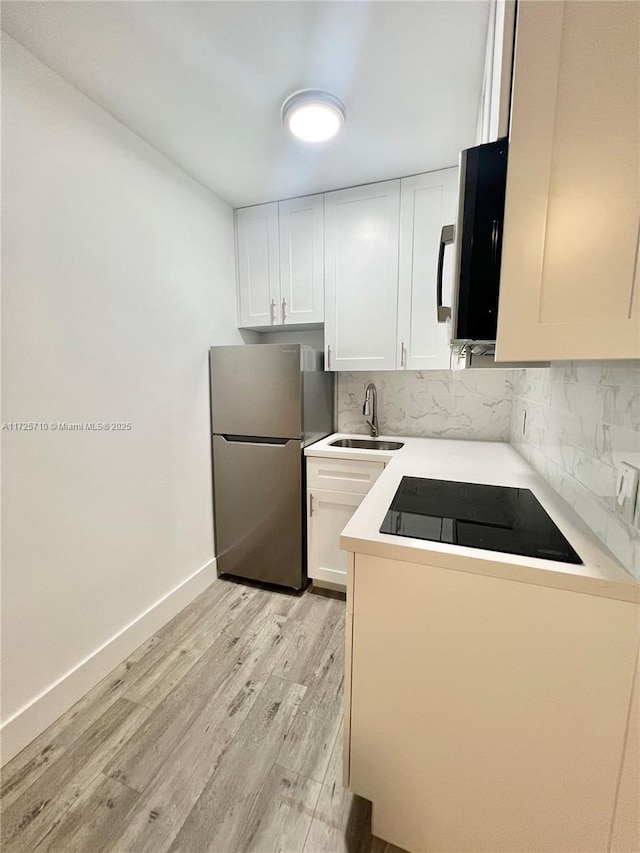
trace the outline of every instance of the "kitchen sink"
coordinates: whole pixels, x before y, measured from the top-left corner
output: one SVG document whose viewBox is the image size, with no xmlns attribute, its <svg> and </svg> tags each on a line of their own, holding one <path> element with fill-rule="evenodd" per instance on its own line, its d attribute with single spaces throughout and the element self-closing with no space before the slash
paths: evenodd
<svg viewBox="0 0 640 853">
<path fill-rule="evenodd" d="M 398 450 L 404 446 L 403 442 L 380 440 L 375 439 L 339 439 L 330 443 L 331 446 L 356 449 L 384 450 L 389 451 Z"/>
</svg>

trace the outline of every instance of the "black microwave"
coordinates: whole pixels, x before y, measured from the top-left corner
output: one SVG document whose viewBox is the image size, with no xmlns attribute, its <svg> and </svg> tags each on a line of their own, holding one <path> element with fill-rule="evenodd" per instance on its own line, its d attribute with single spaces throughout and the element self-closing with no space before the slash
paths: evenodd
<svg viewBox="0 0 640 853">
<path fill-rule="evenodd" d="M 438 272 L 438 319 L 443 322 L 450 313 L 452 323 L 451 336 L 453 344 L 476 343 L 494 343 L 496 338 L 508 152 L 508 140 L 504 138 L 492 143 L 485 144 L 462 151 L 460 157 L 458 218 L 456 227 L 446 226 L 442 231 Z M 442 269 L 445 245 L 453 240 L 455 235 L 456 259 L 452 311 L 442 307 Z"/>
</svg>

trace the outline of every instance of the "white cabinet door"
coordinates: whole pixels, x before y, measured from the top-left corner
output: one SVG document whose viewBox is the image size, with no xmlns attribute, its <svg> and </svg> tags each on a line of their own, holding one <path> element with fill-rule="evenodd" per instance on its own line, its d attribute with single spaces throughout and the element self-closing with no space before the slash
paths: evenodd
<svg viewBox="0 0 640 853">
<path fill-rule="evenodd" d="M 456 217 L 458 168 L 452 168 L 401 179 L 399 260 L 397 365 L 401 368 L 412 370 L 431 369 L 449 369 L 451 365 L 451 352 L 450 348 L 451 322 L 437 323 L 436 284 L 441 232 L 443 226 L 454 224 Z M 451 306 L 454 264 L 454 248 L 449 246 L 446 251 L 443 279 L 443 304 Z"/>
<path fill-rule="evenodd" d="M 640 2 L 577 3 L 557 2 L 528 2 L 519 4 L 496 354 L 498 361 L 640 358 L 640 266 L 638 262 L 640 199 L 640 67 L 637 56 L 640 39 Z"/>
<path fill-rule="evenodd" d="M 628 853 L 640 848 L 640 680 L 640 659 L 636 664 L 633 690 L 627 727 L 627 734 L 618 789 L 610 847 L 610 853 Z"/>
<path fill-rule="evenodd" d="M 476 145 L 495 141 L 508 135 L 509 129 L 514 32 L 515 28 L 515 0 L 494 0 L 490 7 L 483 85 L 476 137 Z"/>
<path fill-rule="evenodd" d="M 350 757 L 351 792 L 373 801 L 373 833 L 409 851 L 492 851 L 566 853 L 607 850 L 628 716 L 638 637 L 636 604 L 432 566 L 356 554 L 354 585 Z"/>
<path fill-rule="evenodd" d="M 279 322 L 279 252 L 278 229 L 278 202 L 265 204 L 236 210 L 237 259 L 238 265 L 238 309 L 239 327 L 251 327 L 270 326 Z"/>
<path fill-rule="evenodd" d="M 319 323 L 324 322 L 324 259 L 323 255 L 324 241 L 323 198 L 321 194 L 279 202 L 280 272 L 280 316 L 282 324 Z"/>
<path fill-rule="evenodd" d="M 347 564 L 348 554 L 340 549 L 339 539 L 342 531 L 364 498 L 364 494 L 354 494 L 345 492 L 316 489 L 309 489 L 307 494 L 308 530 L 308 577 L 346 586 L 347 578 Z"/>
<path fill-rule="evenodd" d="M 326 370 L 387 370 L 396 368 L 396 345 L 400 180 L 395 180 L 325 194 L 325 314 Z"/>
</svg>

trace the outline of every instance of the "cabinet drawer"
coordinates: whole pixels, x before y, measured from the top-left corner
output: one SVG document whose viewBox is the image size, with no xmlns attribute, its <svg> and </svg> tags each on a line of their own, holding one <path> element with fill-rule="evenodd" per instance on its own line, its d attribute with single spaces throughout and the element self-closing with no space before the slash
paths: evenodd
<svg viewBox="0 0 640 853">
<path fill-rule="evenodd" d="M 317 488 L 361 494 L 366 494 L 385 467 L 384 462 L 358 461 L 324 458 L 307 458 L 307 487 L 312 488 Z"/>
</svg>

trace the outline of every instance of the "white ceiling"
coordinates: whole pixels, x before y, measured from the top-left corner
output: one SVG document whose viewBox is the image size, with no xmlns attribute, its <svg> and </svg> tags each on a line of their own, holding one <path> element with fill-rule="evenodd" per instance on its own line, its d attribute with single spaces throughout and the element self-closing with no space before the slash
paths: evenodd
<svg viewBox="0 0 640 853">
<path fill-rule="evenodd" d="M 200 182 L 236 207 L 427 171 L 456 164 L 459 150 L 473 144 L 480 96 L 489 6 L 488 0 L 394 0 L 382 1 L 229 0 L 120 2 L 31 2 L 3 2 L 2 27 L 57 72 Z M 340 97 L 347 107 L 347 124 L 338 139 L 312 147 L 289 137 L 280 120 L 280 104 L 294 90 L 310 87 L 325 88 Z"/>
</svg>

